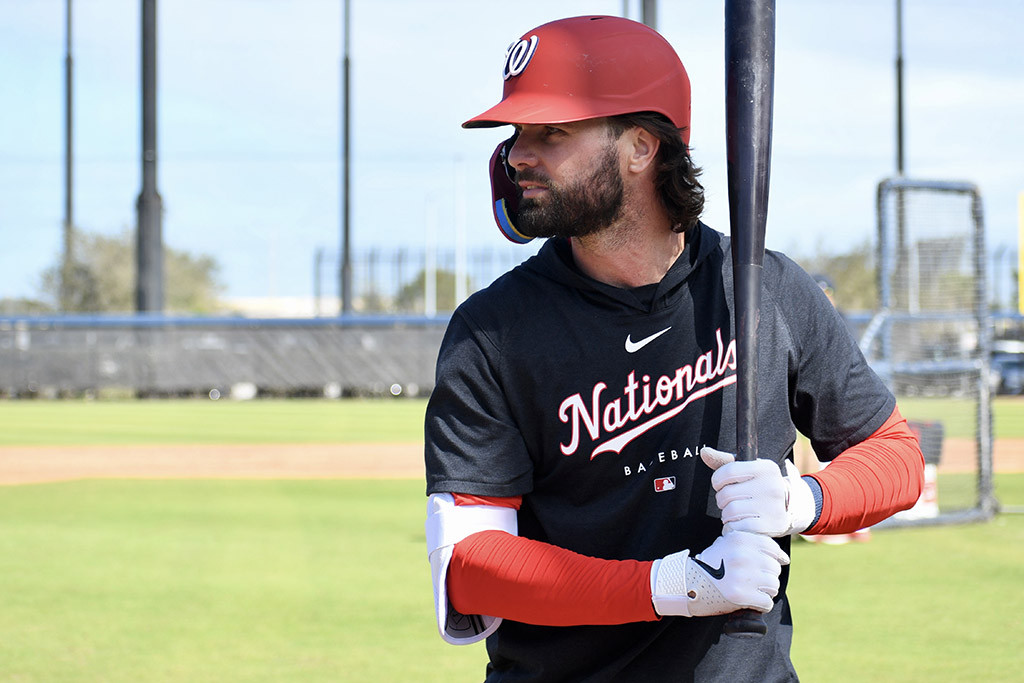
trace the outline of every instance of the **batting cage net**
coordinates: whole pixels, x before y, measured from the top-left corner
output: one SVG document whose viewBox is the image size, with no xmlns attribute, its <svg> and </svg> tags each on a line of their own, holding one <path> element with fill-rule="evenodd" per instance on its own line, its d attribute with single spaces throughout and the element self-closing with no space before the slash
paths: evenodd
<svg viewBox="0 0 1024 683">
<path fill-rule="evenodd" d="M 921 181 L 897 177 L 880 182 L 877 197 L 877 255 L 880 308 L 861 337 L 861 347 L 870 363 L 896 394 L 901 411 L 919 437 L 926 462 L 925 492 L 916 506 L 886 522 L 891 525 L 934 524 L 986 519 L 996 512 L 992 475 L 993 452 L 990 361 L 992 327 L 987 301 L 986 257 L 981 196 L 973 183 Z"/>
</svg>

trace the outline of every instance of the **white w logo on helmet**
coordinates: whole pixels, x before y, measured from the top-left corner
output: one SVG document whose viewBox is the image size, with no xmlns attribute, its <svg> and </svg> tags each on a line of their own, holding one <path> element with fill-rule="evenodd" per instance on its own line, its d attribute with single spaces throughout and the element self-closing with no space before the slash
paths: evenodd
<svg viewBox="0 0 1024 683">
<path fill-rule="evenodd" d="M 511 44 L 507 50 L 503 72 L 503 79 L 507 80 L 512 77 L 520 75 L 526 67 L 533 55 L 540 39 L 534 34 L 528 40 L 522 39 L 515 43 Z"/>
</svg>

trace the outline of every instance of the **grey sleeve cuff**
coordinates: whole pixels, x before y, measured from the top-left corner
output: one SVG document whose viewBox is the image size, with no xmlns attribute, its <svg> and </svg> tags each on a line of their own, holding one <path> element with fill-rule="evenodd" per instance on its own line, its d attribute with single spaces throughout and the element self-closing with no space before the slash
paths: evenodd
<svg viewBox="0 0 1024 683">
<path fill-rule="evenodd" d="M 820 484 L 815 478 L 806 475 L 801 478 L 808 484 L 814 498 L 815 508 L 815 512 L 813 522 L 807 527 L 809 528 L 813 527 L 819 520 L 823 506 L 823 493 Z"/>
</svg>

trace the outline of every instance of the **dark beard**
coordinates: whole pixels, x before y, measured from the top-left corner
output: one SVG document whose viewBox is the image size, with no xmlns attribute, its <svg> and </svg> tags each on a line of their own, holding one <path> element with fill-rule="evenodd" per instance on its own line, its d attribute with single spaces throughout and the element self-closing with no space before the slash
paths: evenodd
<svg viewBox="0 0 1024 683">
<path fill-rule="evenodd" d="M 615 147 L 610 145 L 591 175 L 584 180 L 562 189 L 549 184 L 542 202 L 522 197 L 523 189 L 519 188 L 519 202 L 516 226 L 519 232 L 532 237 L 579 237 L 595 233 L 608 227 L 621 216 L 624 190 Z M 517 174 L 517 179 L 545 180 L 526 172 Z"/>
</svg>

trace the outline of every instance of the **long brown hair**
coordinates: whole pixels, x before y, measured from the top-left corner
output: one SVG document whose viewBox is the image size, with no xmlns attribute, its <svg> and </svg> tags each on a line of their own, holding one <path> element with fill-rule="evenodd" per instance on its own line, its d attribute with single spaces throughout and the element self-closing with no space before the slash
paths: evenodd
<svg viewBox="0 0 1024 683">
<path fill-rule="evenodd" d="M 660 142 L 657 160 L 657 170 L 655 186 L 672 222 L 674 231 L 686 233 L 689 238 L 691 230 L 695 227 L 704 207 L 704 190 L 697 178 L 703 170 L 694 165 L 687 146 L 683 141 L 679 130 L 663 115 L 653 112 L 638 112 L 610 117 L 609 124 L 615 137 L 634 127 L 642 127 L 656 137 Z"/>
</svg>

